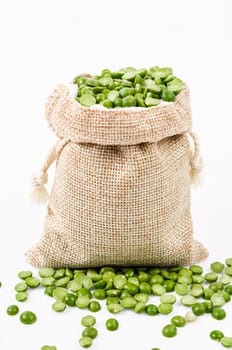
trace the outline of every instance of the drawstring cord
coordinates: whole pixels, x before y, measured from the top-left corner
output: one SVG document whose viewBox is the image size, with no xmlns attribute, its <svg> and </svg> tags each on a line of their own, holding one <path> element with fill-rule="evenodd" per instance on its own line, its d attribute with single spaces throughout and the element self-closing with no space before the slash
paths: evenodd
<svg viewBox="0 0 232 350">
<path fill-rule="evenodd" d="M 190 156 L 190 174 L 191 184 L 196 186 L 201 184 L 201 175 L 203 168 L 203 162 L 200 153 L 200 147 L 199 140 L 197 136 L 194 132 L 190 132 L 189 134 L 193 142 L 194 147 L 194 151 L 193 149 Z"/>
<path fill-rule="evenodd" d="M 57 160 L 61 152 L 65 146 L 69 141 L 70 140 L 64 139 L 57 141 L 53 146 L 45 159 L 44 163 L 43 163 L 41 168 L 40 171 L 32 176 L 32 190 L 31 195 L 32 201 L 36 203 L 37 204 L 45 204 L 49 198 L 49 195 L 47 190 L 45 186 L 47 184 L 48 180 L 48 173 L 47 175 L 48 170 L 55 160 Z"/>
</svg>

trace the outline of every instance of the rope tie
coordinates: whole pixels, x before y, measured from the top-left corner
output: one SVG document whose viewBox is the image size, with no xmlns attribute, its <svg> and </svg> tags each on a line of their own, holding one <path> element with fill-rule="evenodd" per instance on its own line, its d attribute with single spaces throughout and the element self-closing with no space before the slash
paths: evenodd
<svg viewBox="0 0 232 350">
<path fill-rule="evenodd" d="M 203 162 L 200 153 L 200 147 L 199 140 L 196 134 L 192 132 L 189 133 L 189 134 L 193 142 L 194 148 L 191 153 L 190 158 L 190 174 L 191 184 L 195 186 L 196 186 L 200 185 L 202 181 L 201 176 L 201 175 L 203 168 Z"/>
<path fill-rule="evenodd" d="M 39 172 L 34 174 L 31 181 L 32 185 L 32 190 L 31 195 L 32 201 L 36 203 L 37 204 L 45 204 L 49 198 L 49 195 L 47 190 L 45 186 L 47 184 L 48 180 L 48 176 L 47 172 L 50 167 L 54 162 L 56 160 L 59 158 L 60 154 L 65 146 L 69 141 L 70 140 L 64 139 L 57 141 L 52 147 L 44 161 Z"/>
</svg>

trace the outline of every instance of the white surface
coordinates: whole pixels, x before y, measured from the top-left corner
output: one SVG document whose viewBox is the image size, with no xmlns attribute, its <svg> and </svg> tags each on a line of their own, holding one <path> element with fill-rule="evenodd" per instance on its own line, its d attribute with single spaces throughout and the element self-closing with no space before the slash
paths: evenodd
<svg viewBox="0 0 232 350">
<path fill-rule="evenodd" d="M 9 350 L 17 349 L 38 350 L 44 344 L 55 344 L 59 350 L 70 350 L 79 349 L 78 340 L 81 331 L 80 322 L 81 314 L 77 309 L 68 311 L 60 315 L 49 310 L 51 300 L 45 297 L 38 291 L 34 291 L 26 304 L 20 304 L 21 308 L 34 310 L 38 316 L 38 322 L 31 326 L 22 326 L 18 319 L 5 316 L 5 308 L 15 300 L 13 288 L 17 280 L 17 272 L 22 269 L 29 269 L 23 253 L 40 238 L 45 209 L 33 206 L 28 197 L 30 176 L 40 165 L 54 138 L 44 119 L 44 101 L 55 84 L 69 81 L 80 72 L 95 73 L 106 67 L 115 69 L 125 66 L 147 67 L 157 65 L 173 67 L 176 74 L 188 82 L 191 90 L 194 129 L 200 136 L 205 167 L 203 188 L 193 191 L 192 206 L 195 234 L 210 250 L 210 261 L 232 256 L 231 239 L 232 157 L 231 118 L 231 50 L 232 39 L 231 14 L 231 0 L 200 0 L 132 1 L 94 1 L 24 0 L 18 1 L 8 0 L 1 3 L 0 19 L 1 47 L 0 64 L 1 99 L 0 177 L 1 181 L 0 210 L 1 215 L 0 226 L 1 237 L 0 252 L 0 276 L 3 286 L 0 290 L 0 349 Z M 163 350 L 203 349 L 220 349 L 221 345 L 210 340 L 208 334 L 211 329 L 219 328 L 232 337 L 231 322 L 232 318 L 231 305 L 228 305 L 228 319 L 219 322 L 205 316 L 181 330 L 175 339 L 164 339 L 160 334 L 161 327 L 168 322 L 170 316 L 153 318 L 137 316 L 129 312 L 119 315 L 120 330 L 113 334 L 103 330 L 107 313 L 97 315 L 99 336 L 91 349 L 112 350 L 126 347 L 135 350 L 148 350 L 156 346 Z M 50 181 L 54 175 L 50 172 Z"/>
</svg>

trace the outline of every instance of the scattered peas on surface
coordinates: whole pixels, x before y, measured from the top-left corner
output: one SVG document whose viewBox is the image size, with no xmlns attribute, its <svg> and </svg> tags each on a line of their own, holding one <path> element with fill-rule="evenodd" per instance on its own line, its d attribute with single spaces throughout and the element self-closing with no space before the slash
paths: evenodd
<svg viewBox="0 0 232 350">
<path fill-rule="evenodd" d="M 167 325 L 163 328 L 162 333 L 166 338 L 171 338 L 177 335 L 177 328 L 182 327 L 194 321 L 203 314 L 210 314 L 216 320 L 223 320 L 226 316 L 226 312 L 222 307 L 231 300 L 232 290 L 231 278 L 232 274 L 232 258 L 227 258 L 224 263 L 216 261 L 210 264 L 210 272 L 204 273 L 202 267 L 198 265 L 192 265 L 187 268 L 178 266 L 169 268 L 151 267 L 115 267 L 107 266 L 100 268 L 78 269 L 62 268 L 56 269 L 44 267 L 38 271 L 39 277 L 33 276 L 32 271 L 22 271 L 17 274 L 21 281 L 16 284 L 14 288 L 16 292 L 16 300 L 20 302 L 26 301 L 33 288 L 43 289 L 45 295 L 53 298 L 52 309 L 57 312 L 63 312 L 67 307 L 85 309 L 94 313 L 101 310 L 101 304 L 104 299 L 108 313 L 115 314 L 129 310 L 135 313 L 161 317 L 170 313 L 174 310 L 176 301 L 189 309 L 184 317 L 177 315 L 172 317 Z M 98 333 L 95 327 L 96 319 L 93 315 L 87 315 L 81 318 L 81 323 L 84 328 L 81 333 L 79 342 L 81 347 L 86 348 L 91 346 Z M 115 92 L 106 86 L 103 91 L 110 90 L 110 99 L 113 103 L 118 98 L 124 99 L 128 97 L 134 86 L 125 85 Z M 220 331 L 215 330 L 210 333 L 210 338 L 219 342 L 225 347 L 231 347 L 229 338 Z M 19 317 L 23 324 L 33 324 L 36 320 L 36 315 L 30 311 L 23 311 Z M 106 329 L 113 331 L 119 327 L 118 320 L 111 318 L 106 321 Z M 11 305 L 5 310 L 8 315 L 12 316 L 19 314 L 19 306 Z M 100 89 L 93 80 L 87 88 Z M 54 346 L 44 345 L 41 350 L 55 350 Z M 110 80 L 104 79 L 102 83 L 107 84 Z M 150 302 L 157 300 L 157 306 Z M 127 75 L 131 80 L 133 75 Z"/>
<path fill-rule="evenodd" d="M 78 93 L 76 99 L 82 106 L 90 107 L 96 104 L 99 104 L 106 108 L 133 107 L 151 107 L 159 105 L 161 101 L 171 102 L 175 101 L 176 96 L 183 88 L 183 83 L 180 79 L 173 75 L 172 69 L 167 67 L 161 68 L 157 66 L 147 69 L 136 69 L 132 67 L 123 68 L 118 71 L 112 72 L 108 69 L 104 69 L 101 73 L 101 75 L 90 76 L 85 74 L 75 77 L 73 82 L 78 85 Z"/>
</svg>

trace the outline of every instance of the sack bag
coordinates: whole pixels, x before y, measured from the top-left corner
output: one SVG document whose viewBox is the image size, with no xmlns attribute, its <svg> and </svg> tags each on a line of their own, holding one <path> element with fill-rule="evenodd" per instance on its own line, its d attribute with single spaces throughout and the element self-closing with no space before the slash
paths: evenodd
<svg viewBox="0 0 232 350">
<path fill-rule="evenodd" d="M 71 95 L 68 86 L 59 85 L 50 96 L 46 105 L 46 116 L 48 123 L 60 140 L 51 151 L 38 176 L 33 178 L 34 194 L 39 201 L 47 200 L 47 193 L 44 185 L 47 181 L 47 171 L 52 162 L 56 159 L 56 174 L 48 204 L 43 236 L 37 245 L 27 252 L 27 260 L 36 267 L 68 267 L 77 268 L 110 265 L 157 265 L 161 266 L 182 265 L 199 262 L 207 256 L 207 250 L 197 241 L 193 239 L 193 233 L 190 209 L 190 191 L 191 179 L 195 182 L 201 169 L 201 162 L 197 138 L 191 131 L 191 115 L 189 99 L 189 91 L 187 85 L 178 95 L 175 101 L 148 108 L 138 108 L 101 109 L 94 107 L 89 108 L 81 106 Z"/>
</svg>

